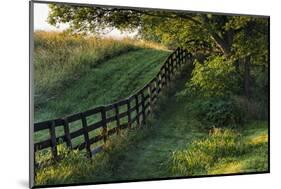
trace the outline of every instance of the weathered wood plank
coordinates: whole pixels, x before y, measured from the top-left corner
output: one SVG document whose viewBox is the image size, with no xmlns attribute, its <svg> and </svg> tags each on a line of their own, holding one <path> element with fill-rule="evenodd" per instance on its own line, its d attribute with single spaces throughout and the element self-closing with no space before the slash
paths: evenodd
<svg viewBox="0 0 281 189">
<path fill-rule="evenodd" d="M 103 140 L 103 136 L 102 135 L 98 135 L 90 139 L 90 144 L 92 144 L 100 141 Z"/>
<path fill-rule="evenodd" d="M 110 136 L 116 133 L 117 131 L 117 127 L 116 127 L 114 128 L 113 128 L 109 130 L 108 131 L 108 136 Z"/>
<path fill-rule="evenodd" d="M 115 104 L 115 115 L 116 119 L 117 131 L 117 135 L 119 135 L 120 131 L 120 120 L 119 113 L 119 109 L 117 104 Z"/>
<path fill-rule="evenodd" d="M 89 132 L 93 130 L 97 129 L 103 126 L 102 121 L 97 121 L 99 122 L 93 123 L 88 125 L 88 132 Z"/>
<path fill-rule="evenodd" d="M 34 151 L 36 152 L 43 149 L 50 147 L 51 147 L 51 140 L 50 139 L 46 139 L 48 140 L 41 141 L 37 143 L 34 144 Z"/>
<path fill-rule="evenodd" d="M 131 128 L 131 107 L 130 100 L 128 100 L 127 103 L 127 107 L 128 121 L 128 127 Z"/>
<path fill-rule="evenodd" d="M 83 135 L 83 128 L 81 128 L 75 131 L 70 133 L 70 137 L 73 139 L 82 135 Z"/>
</svg>

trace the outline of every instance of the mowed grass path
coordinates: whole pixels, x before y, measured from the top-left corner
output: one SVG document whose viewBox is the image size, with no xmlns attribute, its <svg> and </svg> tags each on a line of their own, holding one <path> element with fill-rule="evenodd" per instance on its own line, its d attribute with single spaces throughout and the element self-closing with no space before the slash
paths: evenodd
<svg viewBox="0 0 281 189">
<path fill-rule="evenodd" d="M 174 82 L 174 87 L 169 91 L 166 97 L 160 101 L 160 106 L 153 119 L 150 120 L 145 128 L 128 133 L 129 139 L 126 139 L 123 145 L 118 144 L 117 148 L 108 154 L 109 158 L 108 165 L 99 172 L 89 176 L 86 180 L 90 182 L 101 182 L 143 179 L 152 179 L 182 176 L 189 176 L 178 173 L 173 173 L 171 169 L 173 153 L 178 150 L 186 150 L 191 143 L 196 140 L 201 140 L 208 137 L 209 131 L 193 114 L 189 106 L 193 101 L 185 98 L 177 98 L 177 92 L 183 90 L 186 78 L 180 78 Z M 261 171 L 267 171 L 267 123 L 264 121 L 255 121 L 247 124 L 240 132 L 245 141 L 245 144 L 251 144 L 255 141 L 258 145 L 254 145 L 242 156 L 238 154 L 234 157 L 227 161 L 213 165 L 204 175 L 211 174 L 218 174 L 237 173 Z"/>
<path fill-rule="evenodd" d="M 124 146 L 119 147 L 113 152 L 109 154 L 110 167 L 108 168 L 102 173 L 92 176 L 92 181 L 96 182 L 143 179 L 166 178 L 172 176 L 168 167 L 170 156 L 175 149 L 186 147 L 188 143 L 194 140 L 208 135 L 208 131 L 203 129 L 201 123 L 192 116 L 186 107 L 186 102 L 177 98 L 176 94 L 183 88 L 186 81 L 186 76 L 189 74 L 183 73 L 184 78 L 179 78 L 174 81 L 174 86 L 166 91 L 166 96 L 161 99 L 160 104 L 156 113 L 154 116 L 143 129 L 136 130 L 129 134 L 130 139 L 126 140 Z"/>
<path fill-rule="evenodd" d="M 125 98 L 143 86 L 147 82 L 154 77 L 159 70 L 161 66 L 170 52 L 150 49 L 139 49 L 141 50 L 132 51 L 110 59 L 91 69 L 84 75 L 62 91 L 58 91 L 56 98 L 51 100 L 39 109 L 35 111 L 35 122 L 43 121 L 48 119 L 52 119 L 74 113 L 86 110 L 100 105 L 104 105 Z"/>
<path fill-rule="evenodd" d="M 152 121 L 153 124 L 142 133 L 144 135 L 140 140 L 128 147 L 128 149 L 124 152 L 118 153 L 120 156 L 115 163 L 112 174 L 111 179 L 122 180 L 146 179 L 161 178 L 172 176 L 168 167 L 168 163 L 172 152 L 176 149 L 186 147 L 188 143 L 196 139 L 206 136 L 209 133 L 200 129 L 200 123 L 185 112 L 184 104 L 177 102 L 175 97 L 171 96 L 164 109 L 157 119 Z"/>
</svg>

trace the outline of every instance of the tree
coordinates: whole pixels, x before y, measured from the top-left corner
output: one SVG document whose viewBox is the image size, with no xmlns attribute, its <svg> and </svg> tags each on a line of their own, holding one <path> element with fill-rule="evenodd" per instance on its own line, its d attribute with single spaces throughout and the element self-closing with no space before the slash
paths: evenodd
<svg viewBox="0 0 281 189">
<path fill-rule="evenodd" d="M 86 33 L 96 33 L 107 32 L 115 28 L 124 31 L 133 31 L 137 30 L 139 37 L 163 43 L 172 48 L 179 46 L 185 47 L 198 58 L 202 63 L 209 55 L 221 55 L 237 64 L 237 73 L 241 65 L 245 67 L 241 73 L 244 74 L 244 92 L 246 96 L 250 96 L 251 74 L 250 64 L 262 65 L 266 64 L 268 53 L 267 49 L 268 43 L 268 19 L 264 17 L 238 16 L 222 15 L 218 14 L 190 13 L 179 11 L 152 10 L 132 8 L 117 8 L 96 6 L 92 7 L 62 5 L 56 4 L 50 4 L 49 23 L 55 25 L 59 23 L 69 23 L 71 32 Z"/>
<path fill-rule="evenodd" d="M 195 33 L 191 31 L 195 29 L 197 35 L 196 38 L 199 39 L 198 34 L 202 34 L 203 40 L 209 37 L 214 41 L 219 49 L 226 55 L 230 54 L 231 46 L 230 35 L 232 31 L 228 31 L 223 34 L 221 30 L 224 25 L 222 21 L 227 20 L 227 16 L 220 16 L 201 14 L 189 13 L 170 11 L 154 10 L 134 9 L 99 7 L 86 7 L 63 5 L 59 5 L 51 4 L 50 7 L 51 10 L 48 21 L 54 25 L 58 23 L 68 23 L 72 31 L 77 32 L 87 32 L 98 33 L 104 31 L 105 29 L 109 30 L 115 28 L 122 30 L 139 30 L 141 35 L 146 36 L 150 33 L 159 31 L 162 35 L 160 40 L 171 37 L 171 31 L 175 31 L 174 35 L 182 34 L 183 35 Z M 148 27 L 151 27 L 151 23 L 157 27 L 153 27 L 154 31 L 148 31 Z M 182 28 L 180 27 L 174 28 L 179 24 L 182 26 L 188 26 Z M 208 35 L 208 37 L 203 37 L 203 35 Z M 186 32 L 182 30 L 187 29 Z"/>
</svg>

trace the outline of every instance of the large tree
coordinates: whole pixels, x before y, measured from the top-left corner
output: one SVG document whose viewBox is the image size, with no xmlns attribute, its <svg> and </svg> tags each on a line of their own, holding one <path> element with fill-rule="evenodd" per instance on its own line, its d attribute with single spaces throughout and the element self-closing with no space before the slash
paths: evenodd
<svg viewBox="0 0 281 189">
<path fill-rule="evenodd" d="M 237 68 L 243 66 L 242 74 L 244 75 L 244 90 L 246 95 L 250 96 L 250 81 L 251 83 L 250 68 L 250 64 L 263 65 L 267 64 L 268 48 L 268 19 L 264 17 L 238 16 L 233 16 L 217 14 L 197 13 L 189 13 L 181 11 L 154 10 L 131 8 L 122 8 L 98 6 L 93 7 L 50 4 L 50 13 L 48 19 L 49 23 L 55 25 L 61 23 L 68 23 L 72 32 L 85 33 L 96 33 L 106 32 L 116 28 L 122 31 L 137 31 L 139 37 L 163 43 L 172 48 L 179 46 L 185 47 L 196 56 L 204 61 L 205 57 L 212 55 L 221 55 L 228 59 L 230 59 L 237 63 Z"/>
</svg>

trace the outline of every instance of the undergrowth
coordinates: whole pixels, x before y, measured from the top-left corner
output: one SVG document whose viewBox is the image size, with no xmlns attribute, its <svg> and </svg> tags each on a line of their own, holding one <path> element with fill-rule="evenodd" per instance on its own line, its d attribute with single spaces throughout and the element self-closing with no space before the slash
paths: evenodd
<svg viewBox="0 0 281 189">
<path fill-rule="evenodd" d="M 188 176 L 217 174 L 240 173 L 260 171 L 268 171 L 268 159 L 267 155 L 268 147 L 267 125 L 264 123 L 255 122 L 247 126 L 246 130 L 240 132 L 230 129 L 214 128 L 210 131 L 209 136 L 199 140 L 195 140 L 184 149 L 173 151 L 170 161 L 170 170 L 175 175 Z M 254 132 L 255 128 L 258 133 Z"/>
</svg>

